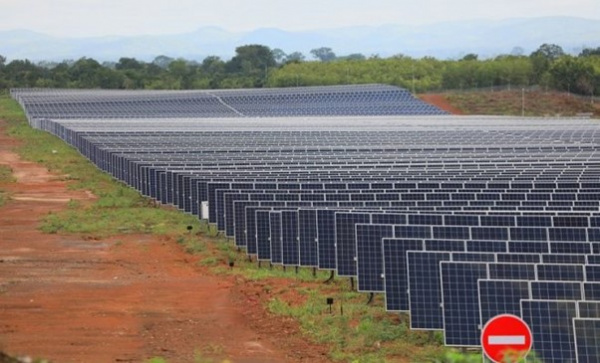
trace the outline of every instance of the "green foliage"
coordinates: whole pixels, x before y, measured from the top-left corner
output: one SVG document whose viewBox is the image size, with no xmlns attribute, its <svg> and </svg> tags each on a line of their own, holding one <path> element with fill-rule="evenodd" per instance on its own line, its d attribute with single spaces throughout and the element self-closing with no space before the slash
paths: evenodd
<svg viewBox="0 0 600 363">
<path fill-rule="evenodd" d="M 318 287 L 312 288 L 307 292 L 308 298 L 306 302 L 300 305 L 292 305 L 279 298 L 272 298 L 268 304 L 268 308 L 273 314 L 290 317 L 298 320 L 304 333 L 311 337 L 317 342 L 327 344 L 332 347 L 330 355 L 335 361 L 354 362 L 381 362 L 389 358 L 410 359 L 414 361 L 431 361 L 440 358 L 443 354 L 443 350 L 435 339 L 428 333 L 410 331 L 407 325 L 407 317 L 402 316 L 399 321 L 385 312 L 382 299 L 377 299 L 374 306 L 365 305 L 364 295 L 354 292 L 345 291 L 339 284 L 334 288 Z M 334 308 L 331 314 L 323 296 L 334 296 Z"/>
<path fill-rule="evenodd" d="M 338 57 L 331 48 L 323 47 L 310 50 L 314 61 L 306 62 L 303 54 L 299 52 L 286 53 L 280 49 L 271 49 L 263 45 L 254 44 L 239 46 L 233 59 L 225 61 L 215 56 L 209 56 L 199 63 L 182 59 L 174 59 L 163 55 L 157 57 L 150 63 L 124 57 L 117 62 L 100 64 L 93 59 L 85 58 L 72 62 L 34 64 L 26 60 L 15 60 L 5 65 L 5 58 L 0 56 L 0 89 L 23 87 L 90 88 L 127 89 L 196 89 L 277 87 L 378 83 L 395 85 L 419 92 L 447 89 L 483 88 L 501 86 L 527 86 L 534 85 L 587 95 L 600 93 L 600 49 L 584 49 L 577 58 L 566 55 L 562 48 L 553 44 L 543 44 L 529 56 L 524 56 L 521 48 L 516 47 L 511 53 L 494 58 L 481 60 L 477 54 L 468 54 L 459 60 L 439 60 L 429 57 L 415 59 L 401 55 L 383 59 L 376 55 L 366 58 L 361 52 Z"/>
</svg>

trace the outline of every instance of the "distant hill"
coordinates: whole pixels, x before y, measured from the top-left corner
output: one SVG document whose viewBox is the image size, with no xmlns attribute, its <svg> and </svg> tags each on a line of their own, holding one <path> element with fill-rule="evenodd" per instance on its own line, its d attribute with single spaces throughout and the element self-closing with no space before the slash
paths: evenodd
<svg viewBox="0 0 600 363">
<path fill-rule="evenodd" d="M 527 55 L 544 43 L 553 43 L 562 46 L 566 52 L 577 53 L 584 47 L 600 47 L 600 20 L 593 20 L 569 17 L 545 17 L 541 18 L 518 18 L 499 21 L 480 20 L 440 23 L 420 26 L 394 25 L 352 27 L 306 31 L 288 31 L 268 28 L 242 33 L 231 32 L 215 27 L 203 27 L 194 32 L 172 35 L 122 37 L 118 36 L 89 38 L 59 38 L 24 30 L 0 31 L 0 54 L 12 59 L 20 59 L 60 61 L 66 59 L 77 59 L 84 56 L 103 61 L 115 61 L 122 57 L 132 57 L 148 61 L 159 55 L 199 60 L 209 55 L 217 55 L 228 60 L 237 46 L 247 44 L 262 44 L 274 48 L 280 48 L 289 53 L 300 50 L 309 59 L 311 49 L 325 46 L 332 48 L 337 55 L 361 53 L 367 56 L 377 54 L 384 57 L 399 54 L 421 57 L 432 56 L 442 59 L 457 58 L 469 53 L 477 53 L 483 58 L 510 53 L 514 47 L 521 47 Z"/>
</svg>

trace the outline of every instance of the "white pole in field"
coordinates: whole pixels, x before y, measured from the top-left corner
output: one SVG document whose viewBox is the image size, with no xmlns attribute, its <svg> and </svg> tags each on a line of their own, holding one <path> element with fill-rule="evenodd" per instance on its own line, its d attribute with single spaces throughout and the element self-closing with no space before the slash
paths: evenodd
<svg viewBox="0 0 600 363">
<path fill-rule="evenodd" d="M 522 117 L 526 116 L 525 115 L 525 88 L 522 88 Z"/>
</svg>

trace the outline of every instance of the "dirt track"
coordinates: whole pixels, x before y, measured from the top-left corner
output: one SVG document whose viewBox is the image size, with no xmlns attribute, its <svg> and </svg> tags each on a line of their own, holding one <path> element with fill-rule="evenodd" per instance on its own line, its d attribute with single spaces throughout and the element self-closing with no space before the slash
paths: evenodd
<svg viewBox="0 0 600 363">
<path fill-rule="evenodd" d="M 16 144 L 5 135 L 0 121 L 0 163 L 12 167 L 17 182 L 0 186 L 11 194 L 11 201 L 0 209 L 0 349 L 12 354 L 47 358 L 55 362 L 139 362 L 155 356 L 165 357 L 170 362 L 193 362 L 196 355 L 235 362 L 325 362 L 326 348 L 306 342 L 295 323 L 268 315 L 256 295 L 260 288 L 238 278 L 211 275 L 196 264 L 195 258 L 184 253 L 174 241 L 145 235 L 119 236 L 104 240 L 86 240 L 76 236 L 46 235 L 37 230 L 40 219 L 49 212 L 64 209 L 71 198 L 89 204 L 95 197 L 88 192 L 68 190 L 66 183 L 37 164 L 22 161 L 11 149 Z"/>
</svg>

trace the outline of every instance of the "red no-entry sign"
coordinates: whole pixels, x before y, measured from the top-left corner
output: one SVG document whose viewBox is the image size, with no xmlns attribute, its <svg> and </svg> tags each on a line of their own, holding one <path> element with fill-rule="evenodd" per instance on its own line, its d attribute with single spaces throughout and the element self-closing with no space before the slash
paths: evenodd
<svg viewBox="0 0 600 363">
<path fill-rule="evenodd" d="M 524 357 L 529 353 L 532 345 L 532 334 L 528 325 L 520 318 L 513 315 L 505 314 L 494 317 L 487 322 L 482 331 L 481 342 L 483 350 L 487 357 L 496 363 L 512 362 Z"/>
</svg>

